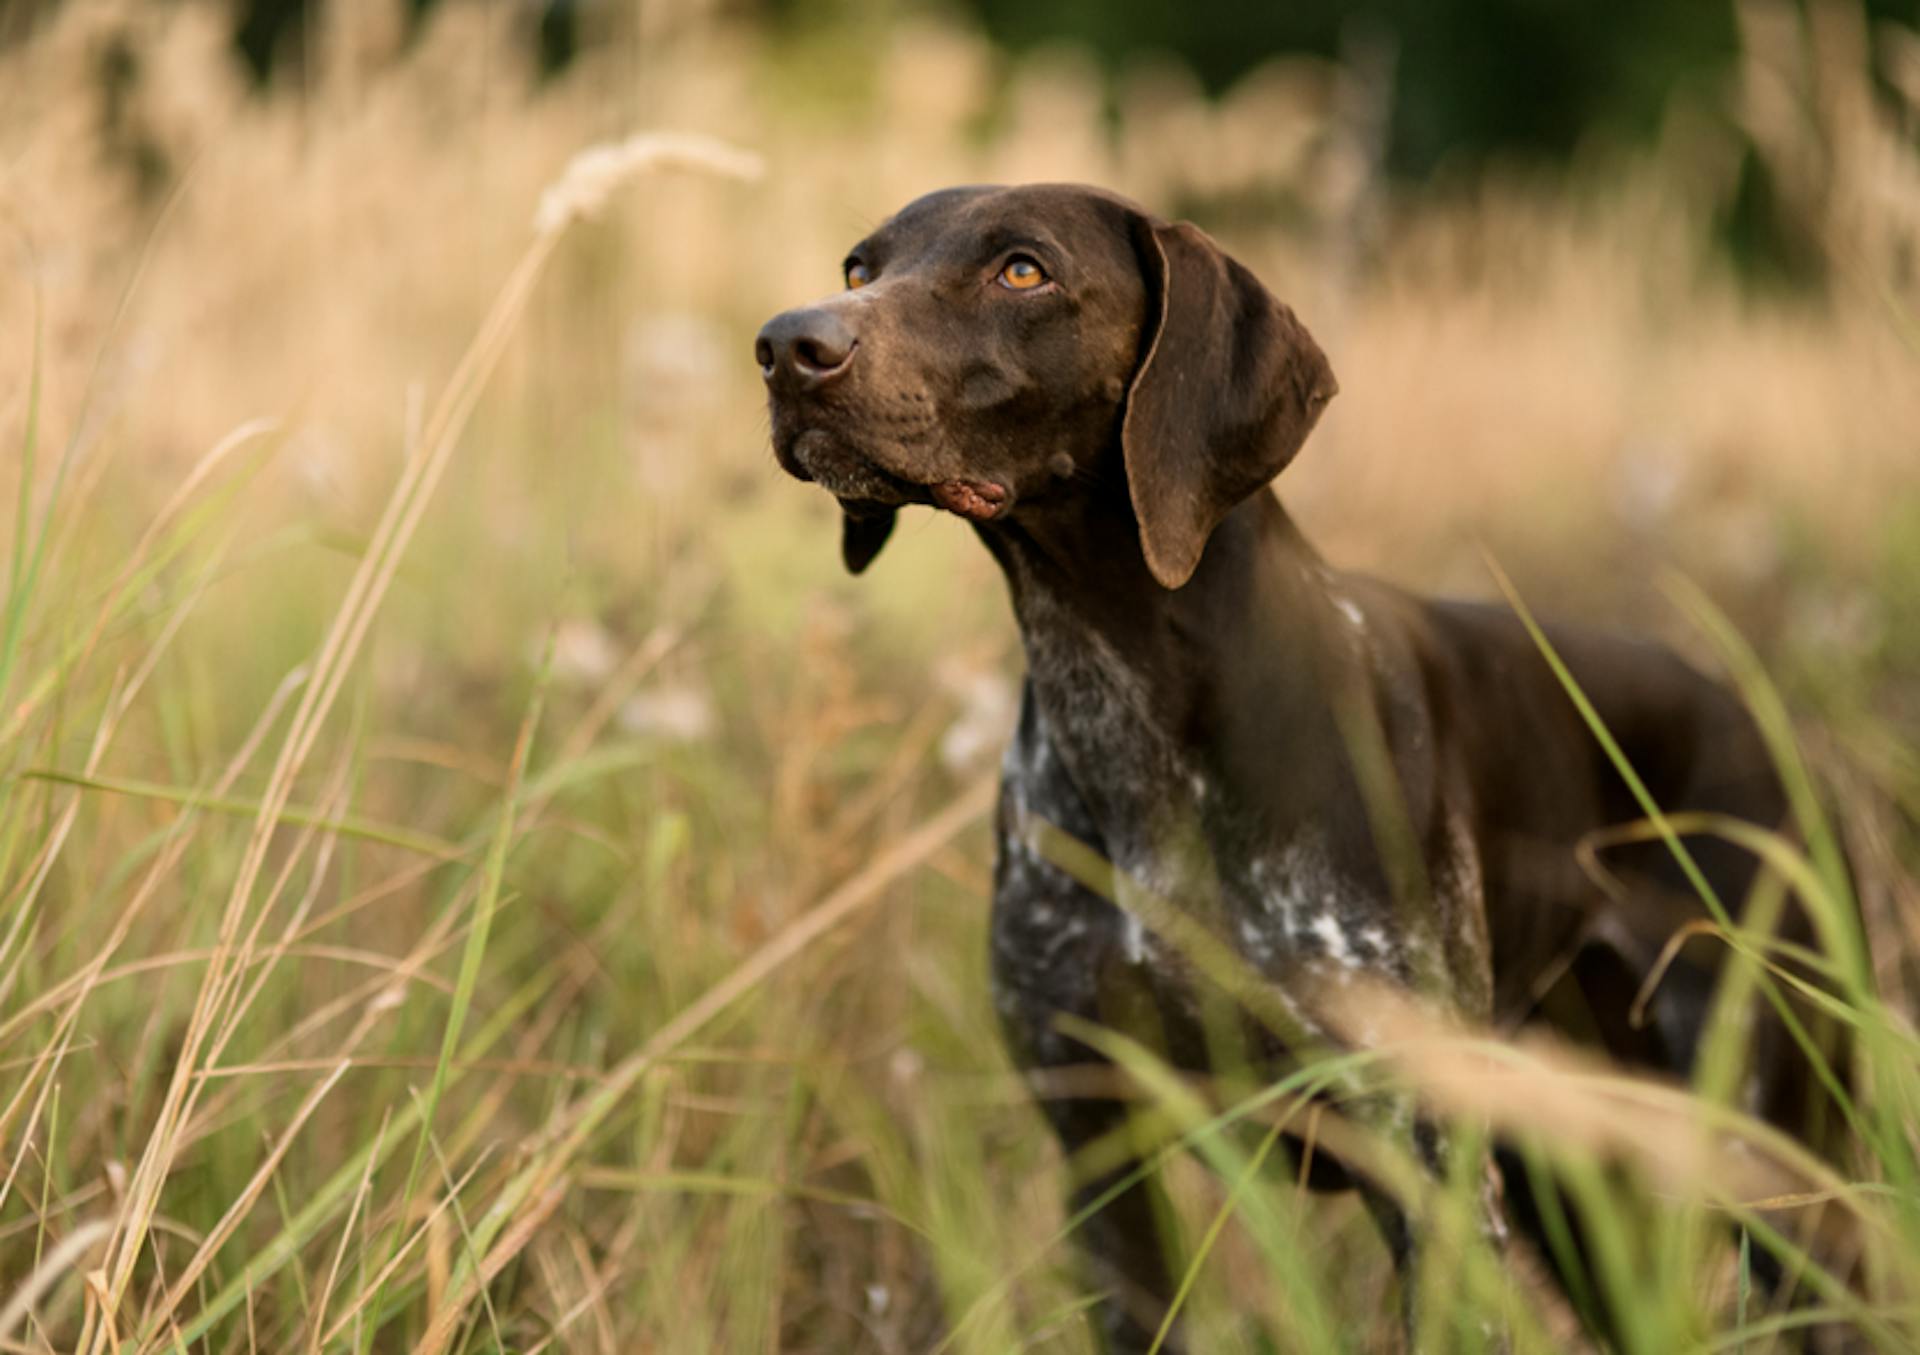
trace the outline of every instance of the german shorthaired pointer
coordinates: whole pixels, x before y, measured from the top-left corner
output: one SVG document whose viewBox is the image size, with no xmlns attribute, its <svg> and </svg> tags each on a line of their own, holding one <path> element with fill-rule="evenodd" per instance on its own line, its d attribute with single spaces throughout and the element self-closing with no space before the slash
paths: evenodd
<svg viewBox="0 0 1920 1355">
<path fill-rule="evenodd" d="M 953 188 L 918 199 L 851 250 L 843 293 L 772 319 L 756 339 L 780 465 L 834 493 L 844 510 L 843 560 L 856 573 L 874 561 L 903 506 L 928 503 L 968 521 L 1004 571 L 1029 663 L 1021 713 L 1004 765 L 991 936 L 995 995 L 1015 1060 L 1032 1075 L 1098 1061 L 1062 1016 L 1121 1029 L 1195 1071 L 1219 1051 L 1219 992 L 1148 906 L 1161 899 L 1230 951 L 1296 1029 L 1318 1030 L 1305 991 L 1344 974 L 1420 990 L 1473 1021 L 1502 1028 L 1547 1018 L 1633 1062 L 1685 1071 L 1714 981 L 1713 955 L 1687 948 L 1656 988 L 1647 1022 L 1628 1021 L 1630 1002 L 1673 930 L 1699 913 L 1663 847 L 1635 845 L 1608 854 L 1615 875 L 1636 882 L 1634 905 L 1608 901 L 1575 862 L 1582 837 L 1640 813 L 1520 624 L 1499 608 L 1422 599 L 1327 566 L 1265 487 L 1292 460 L 1337 389 L 1327 358 L 1293 312 L 1195 226 L 1162 222 L 1123 198 L 1085 187 Z M 1774 827 L 1786 807 L 1752 724 L 1735 698 L 1656 645 L 1568 628 L 1551 637 L 1662 808 L 1721 811 Z M 1171 1286 L 1149 1178 L 1121 1190 L 1083 1226 L 1110 1348 L 1144 1349 L 1161 1323 Z M 1124 1142 L 1125 1104 L 1094 1092 L 1044 1102 L 1065 1149 Z M 1805 1080 L 1775 1057 L 1763 1061 L 1754 1106 L 1784 1121 L 1802 1112 Z M 1374 1122 L 1438 1172 L 1448 1149 L 1442 1131 L 1391 1105 Z M 1403 1292 L 1420 1249 L 1399 1205 L 1355 1173 L 1402 1267 Z M 1724 899 L 1742 898 L 1752 868 L 1732 850 L 1701 842 L 1696 851 Z M 1045 849 L 1046 832 L 1069 835 L 1112 864 L 1106 889 Z M 1232 1002 L 1256 1066 L 1285 1069 L 1286 1040 Z M 1076 1207 L 1110 1192 L 1138 1166 L 1109 1155 L 1075 1193 Z M 1485 1227 L 1498 1238 L 1517 1186 L 1488 1188 Z M 1399 872 L 1382 841 L 1402 842 L 1420 870 Z"/>
</svg>

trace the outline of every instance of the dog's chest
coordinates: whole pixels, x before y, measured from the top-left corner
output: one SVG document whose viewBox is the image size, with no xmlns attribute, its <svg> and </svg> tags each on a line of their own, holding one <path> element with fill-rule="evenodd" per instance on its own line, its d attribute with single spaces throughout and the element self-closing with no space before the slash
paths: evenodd
<svg viewBox="0 0 1920 1355">
<path fill-rule="evenodd" d="M 1139 865 L 1142 853 L 1116 846 L 1094 804 L 1110 811 L 1117 800 L 1130 803 L 1140 787 L 1132 783 L 1097 801 L 1082 792 L 1032 682 L 1023 696 L 1019 725 L 1003 761 L 991 934 L 992 974 L 996 1004 L 1019 1063 L 1029 1066 L 1076 1061 L 1073 1042 L 1058 1030 L 1055 1016 L 1063 1011 L 1110 1026 L 1134 1025 L 1122 1012 L 1156 1008 L 1160 1032 L 1178 1044 L 1198 1044 L 1173 1037 L 1179 1027 L 1194 1027 L 1193 987 L 1185 958 L 1154 935 L 1139 911 L 1125 907 L 1125 892 L 1098 878 L 1104 863 Z"/>
<path fill-rule="evenodd" d="M 1189 768 L 1190 758 L 1164 734 L 1147 684 L 1102 635 L 1036 603 L 1024 631 L 1030 664 L 1028 703 L 1033 713 L 1032 728 L 1010 748 L 1004 776 L 1044 804 L 1072 795 L 1082 801 L 1093 828 L 1115 866 L 1132 873 L 1153 876 L 1169 842 L 1196 823 L 1196 800 L 1204 796 L 1204 781 Z"/>
<path fill-rule="evenodd" d="M 1272 978 L 1307 967 L 1342 973 L 1365 971 L 1403 982 L 1410 966 L 1381 893 L 1341 868 L 1316 824 L 1301 821 L 1275 833 L 1266 817 L 1211 774 L 1215 749 L 1179 747 L 1168 737 L 1148 685 L 1098 633 L 1043 615 L 1052 624 L 1037 628 L 1031 607 L 1022 611 L 1031 673 L 1020 725 L 1004 763 L 1000 876 L 995 915 L 996 967 L 1018 984 L 1086 987 L 1065 970 L 1110 970 L 1116 963 L 1186 978 L 1185 960 L 1143 921 L 1168 904 L 1207 927 L 1257 971 Z M 1046 850 L 1048 828 L 1060 829 L 1104 857 L 1114 867 L 1107 899 L 1070 883 Z"/>
</svg>

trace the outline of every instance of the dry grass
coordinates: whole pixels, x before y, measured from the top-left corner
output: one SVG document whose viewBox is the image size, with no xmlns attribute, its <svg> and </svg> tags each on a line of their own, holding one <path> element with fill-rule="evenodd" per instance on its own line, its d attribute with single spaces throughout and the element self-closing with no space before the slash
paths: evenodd
<svg viewBox="0 0 1920 1355">
<path fill-rule="evenodd" d="M 1331 556 L 1435 589 L 1485 593 L 1484 539 L 1535 602 L 1657 629 L 1717 662 L 1723 650 L 1657 591 L 1663 564 L 1683 568 L 1755 635 L 1801 713 L 1819 712 L 1858 766 L 1857 808 L 1919 801 L 1920 315 L 1910 261 L 1920 237 L 1920 171 L 1899 144 L 1901 109 L 1865 98 L 1857 26 L 1836 6 L 1802 32 L 1767 5 L 1746 10 L 1749 62 L 1723 109 L 1680 109 L 1652 153 L 1601 149 L 1565 184 L 1498 176 L 1416 199 L 1390 196 L 1370 173 L 1366 83 L 1321 65 L 1276 65 L 1214 107 L 1160 66 L 1127 75 L 1117 130 L 1084 63 L 1062 52 L 1007 69 L 973 36 L 903 20 L 774 42 L 693 4 L 640 6 L 565 80 L 535 89 L 508 34 L 512 8 L 444 4 L 411 48 L 383 5 L 331 5 L 307 87 L 251 96 L 227 66 L 217 8 L 73 2 L 31 44 L 0 54 L 0 447 L 0 491 L 18 496 L 0 666 L 0 1349 L 851 1350 L 1079 1348 L 1053 1148 L 997 1052 L 983 970 L 985 774 L 1007 716 L 1014 643 L 992 566 L 953 523 L 913 523 L 858 588 L 839 576 L 830 506 L 774 473 L 748 340 L 765 314 L 832 287 L 845 244 L 919 190 L 976 179 L 1092 179 L 1201 216 L 1298 307 L 1334 357 L 1344 392 L 1282 492 Z M 1360 1348 L 1392 1341 L 1377 1244 L 1357 1207 L 1238 1187 L 1248 1162 L 1198 1101 L 1134 1070 L 1228 1188 L 1171 1159 L 1180 1206 L 1211 1249 L 1187 1300 L 1210 1348 L 1250 1348 L 1329 1320 Z M 1627 1344 L 1667 1351 L 1725 1325 L 1723 1257 L 1657 1171 L 1609 1205 L 1630 1248 L 1599 1279 L 1645 1297 Z M 1727 118 L 1748 127 L 1837 270 L 1820 300 L 1743 293 L 1706 244 L 1732 183 Z M 698 131 L 761 156 L 757 182 L 717 176 L 707 142 L 664 145 L 699 165 L 605 193 L 599 177 L 663 145 L 588 162 L 535 212 L 577 151 L 640 126 Z M 1874 1322 L 1913 1332 L 1913 1199 L 1848 1190 L 1893 1242 L 1868 1255 Z M 1882 814 L 1881 938 L 1916 925 L 1900 819 Z M 123 39 L 143 71 L 108 137 L 92 72 Z M 1501 1267 L 1465 1248 L 1459 1320 L 1500 1301 Z M 1538 1075 L 1537 1125 L 1562 1124 L 1583 1091 Z M 1860 992 L 1891 1068 L 1911 1036 Z M 1911 1083 L 1886 1072 L 1875 1115 L 1910 1107 Z M 1598 1168 L 1567 1166 L 1570 1193 L 1591 1204 Z M 1908 1187 L 1894 1152 L 1868 1174 Z"/>
</svg>

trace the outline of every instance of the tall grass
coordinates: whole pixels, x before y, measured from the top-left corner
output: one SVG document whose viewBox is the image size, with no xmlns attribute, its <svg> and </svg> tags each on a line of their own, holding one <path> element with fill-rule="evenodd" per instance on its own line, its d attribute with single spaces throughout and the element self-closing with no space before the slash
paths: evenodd
<svg viewBox="0 0 1920 1355">
<path fill-rule="evenodd" d="M 1018 651 L 991 566 L 960 530 L 911 524 L 858 587 L 838 576 L 831 507 L 772 471 L 747 340 L 764 314 L 830 287 L 844 245 L 907 196 L 958 179 L 1084 177 L 1199 213 L 1298 306 L 1334 355 L 1345 392 L 1282 493 L 1331 555 L 1433 588 L 1487 592 L 1476 537 L 1488 538 L 1529 602 L 1658 630 L 1740 682 L 1790 777 L 1806 848 L 1750 836 L 1771 883 L 1719 922 L 1737 996 L 1765 989 L 1855 1028 L 1858 1159 L 1815 1161 L 1734 1111 L 1745 1032 L 1722 1019 L 1695 1089 L 1638 1082 L 1571 1052 L 1378 1009 L 1379 1046 L 1266 1085 L 1187 1082 L 1110 1033 L 1083 1032 L 1126 1071 L 1185 1238 L 1180 1309 L 1196 1349 L 1393 1348 L 1398 1306 L 1374 1227 L 1353 1198 L 1313 1198 L 1274 1163 L 1278 1130 L 1374 1163 L 1447 1242 L 1418 1303 L 1439 1345 L 1473 1350 L 1496 1321 L 1526 1350 L 1569 1349 L 1582 1311 L 1635 1351 L 1760 1349 L 1818 1319 L 1899 1350 L 1917 1339 L 1914 1036 L 1901 960 L 1920 940 L 1910 817 L 1920 812 L 1920 744 L 1913 300 L 1894 245 L 1920 213 L 1880 115 L 1844 97 L 1844 14 L 1818 43 L 1761 22 L 1731 111 L 1800 156 L 1765 92 L 1782 80 L 1847 148 L 1824 238 L 1846 265 L 1819 305 L 1741 293 L 1703 247 L 1727 148 L 1689 109 L 1646 157 L 1608 154 L 1562 186 L 1494 176 L 1450 197 L 1390 201 L 1370 179 L 1340 70 L 1283 65 L 1210 106 L 1166 70 L 1133 72 L 1120 127 L 1071 53 L 1002 70 L 970 34 L 899 20 L 779 42 L 704 12 L 646 6 L 563 82 L 536 90 L 515 68 L 506 8 L 444 4 L 414 46 L 380 6 L 329 6 L 307 85 L 255 98 L 229 72 L 214 7 L 74 6 L 0 64 L 0 197 L 19 248 L 0 277 L 0 482 L 11 496 L 0 683 L 0 1350 L 981 1350 L 1085 1348 L 1062 1161 L 999 1049 L 984 978 L 985 814 Z M 1314 1091 L 1355 1087 L 1425 1096 L 1469 1144 L 1493 1128 L 1519 1142 L 1555 1218 L 1582 1217 L 1588 1252 L 1565 1302 L 1540 1277 L 1549 1259 L 1487 1248 L 1469 1222 L 1480 1179 L 1425 1180 Z M 131 122 L 175 170 L 166 197 L 148 200 L 100 142 L 89 71 L 117 33 L 142 57 Z M 699 141 L 628 142 L 554 182 L 576 148 L 640 124 L 700 129 L 765 152 L 759 183 L 676 173 L 603 201 L 601 178 L 657 153 L 742 169 Z M 1792 891 L 1829 920 L 1820 954 L 1786 967 L 1762 922 Z M 1794 714 L 1820 713 L 1852 776 L 1838 803 L 1815 793 Z M 1754 1245 L 1789 1256 L 1802 1303 L 1788 1308 L 1749 1282 Z M 1653 604 L 1659 563 L 1678 565 L 1723 607 Z M 1839 843 L 1868 871 L 1855 936 Z M 1667 820 L 1676 842 L 1730 825 Z"/>
</svg>

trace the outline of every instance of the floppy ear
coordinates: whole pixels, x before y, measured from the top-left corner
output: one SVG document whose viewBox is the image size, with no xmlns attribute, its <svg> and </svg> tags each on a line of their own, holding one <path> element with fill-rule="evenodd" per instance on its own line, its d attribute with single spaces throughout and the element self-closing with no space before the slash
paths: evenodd
<svg viewBox="0 0 1920 1355">
<path fill-rule="evenodd" d="M 1327 358 L 1290 309 L 1273 297 L 1253 274 L 1221 251 L 1207 235 L 1189 223 L 1158 224 L 1141 217 L 1134 226 L 1150 299 L 1158 298 L 1152 333 L 1129 393 L 1122 431 L 1123 458 L 1145 558 L 1155 578 L 1167 588 L 1179 588 L 1193 574 L 1212 530 L 1231 509 L 1278 474 L 1291 460 L 1338 388 Z"/>
<path fill-rule="evenodd" d="M 856 575 L 861 574 L 879 553 L 892 533 L 897 513 L 891 508 L 864 510 L 859 514 L 843 507 L 842 557 L 848 572 Z"/>
</svg>

